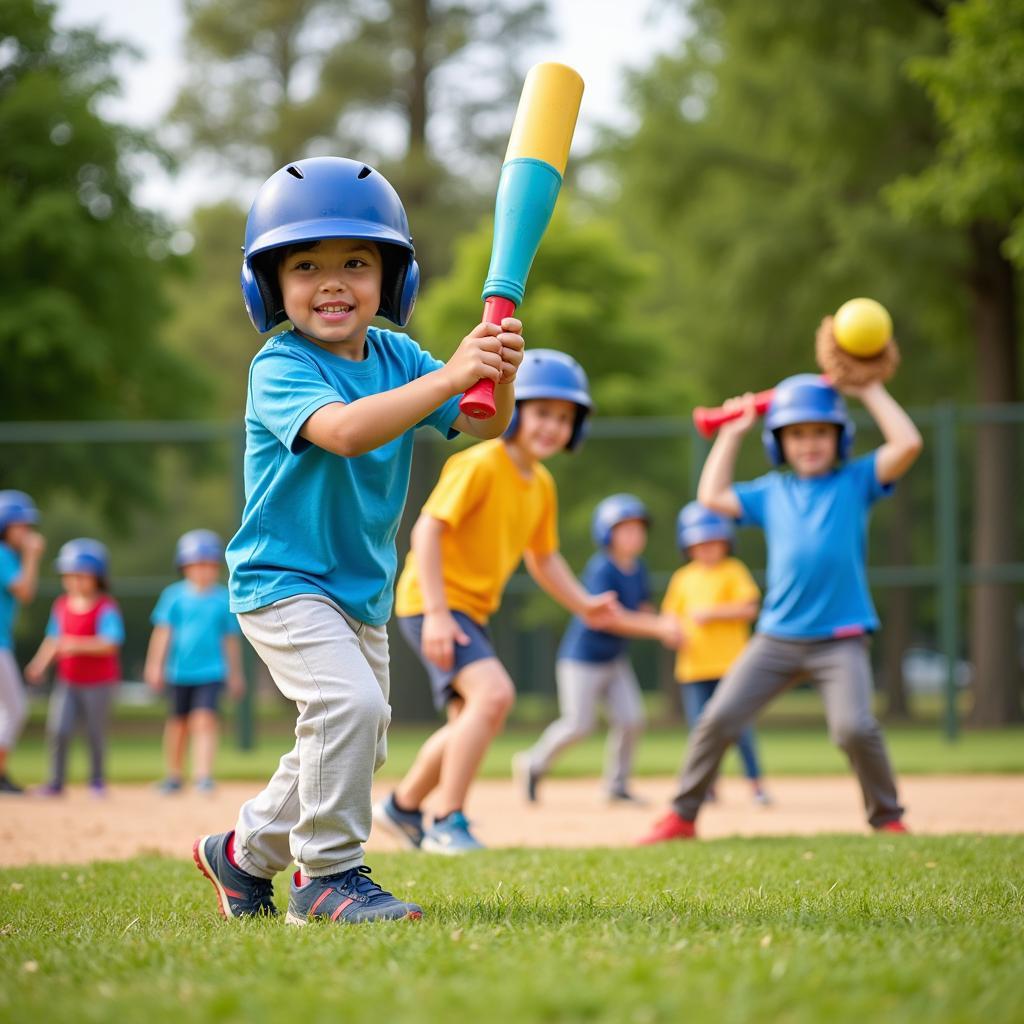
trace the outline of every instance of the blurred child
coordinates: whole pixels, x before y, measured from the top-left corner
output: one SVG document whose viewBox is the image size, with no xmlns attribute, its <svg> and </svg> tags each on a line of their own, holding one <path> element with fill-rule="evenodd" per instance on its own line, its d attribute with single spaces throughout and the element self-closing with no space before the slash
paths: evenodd
<svg viewBox="0 0 1024 1024">
<path fill-rule="evenodd" d="M 227 549 L 231 609 L 283 695 L 296 704 L 296 745 L 283 758 L 265 789 L 242 806 L 233 830 L 199 838 L 192 849 L 198 867 L 215 887 L 222 916 L 276 915 L 271 878 L 295 860 L 286 922 L 300 926 L 313 919 L 341 923 L 420 918 L 421 907 L 398 899 L 372 881 L 362 848 L 370 832 L 372 774 L 385 760 L 390 716 L 387 632 L 397 560 L 395 538 L 406 498 L 416 428 L 431 427 L 448 438 L 460 431 L 482 438 L 498 436 L 508 423 L 514 403 L 512 382 L 522 356 L 522 324 L 514 318 L 474 326 L 445 365 L 406 335 L 372 325 L 377 314 L 403 327 L 411 315 L 420 276 L 401 198 L 378 172 L 361 162 L 324 156 L 295 162 L 277 171 L 260 189 L 248 214 L 242 273 L 243 296 L 253 324 L 262 333 L 289 319 L 292 327 L 270 338 L 253 359 L 248 378 L 245 469 L 246 503 L 240 527 Z M 473 421 L 458 410 L 461 394 L 482 377 L 495 382 L 496 416 Z"/>
<path fill-rule="evenodd" d="M 855 430 L 842 397 L 818 375 L 802 374 L 779 383 L 763 422 L 762 443 L 773 466 L 789 465 L 791 473 L 774 471 L 751 482 L 735 484 L 732 475 L 742 439 L 757 419 L 753 395 L 727 402 L 743 414 L 722 427 L 704 466 L 697 494 L 701 503 L 719 513 L 765 529 L 768 555 L 767 591 L 755 635 L 722 681 L 694 729 L 672 809 L 641 842 L 649 843 L 694 837 L 696 816 L 724 752 L 769 701 L 806 675 L 818 684 L 833 741 L 846 753 L 861 786 L 869 824 L 877 830 L 905 832 L 896 786 L 880 728 L 872 712 L 872 678 L 867 639 L 880 625 L 867 587 L 866 544 L 869 509 L 909 469 L 921 451 L 922 439 L 912 421 L 880 383 L 846 391 L 859 397 L 879 427 L 885 442 L 872 453 L 848 462 Z"/>
<path fill-rule="evenodd" d="M 549 725 L 535 745 L 513 758 L 513 770 L 528 802 L 536 802 L 538 783 L 565 749 L 589 735 L 596 726 L 598 706 L 604 704 L 609 722 L 604 786 L 609 800 L 643 803 L 629 788 L 635 746 L 645 722 L 642 695 L 628 652 L 629 636 L 653 636 L 672 649 L 679 643 L 679 627 L 674 617 L 654 615 L 647 570 L 641 557 L 647 543 L 649 516 L 643 501 L 631 494 L 615 494 L 598 503 L 592 518 L 592 538 L 599 550 L 589 561 L 580 579 L 590 594 L 614 592 L 623 609 L 641 614 L 621 617 L 603 630 L 590 629 L 579 616 L 574 616 L 561 642 L 555 667 L 560 717 Z"/>
<path fill-rule="evenodd" d="M 412 531 L 411 548 L 396 591 L 396 608 L 400 629 L 427 669 L 436 708 L 447 713 L 447 722 L 424 743 L 415 762 L 393 793 L 374 807 L 374 821 L 412 847 L 435 853 L 459 854 L 483 848 L 470 831 L 463 810 L 470 786 L 492 739 L 500 733 L 515 696 L 514 684 L 494 651 L 486 621 L 498 608 L 507 581 L 522 558 L 538 584 L 565 607 L 597 626 L 616 608 L 614 593 L 587 594 L 558 552 L 556 484 L 542 461 L 580 444 L 591 405 L 586 375 L 575 360 L 561 352 L 536 348 L 525 355 L 516 385 L 516 410 L 505 437 L 461 451 L 448 460 Z M 433 824 L 423 829 L 421 806 L 432 793 Z"/>
<path fill-rule="evenodd" d="M 109 557 L 105 545 L 93 539 L 81 538 L 67 542 L 60 550 L 55 564 L 65 593 L 54 601 L 43 642 L 25 670 L 26 679 L 34 685 L 41 683 L 51 664 L 56 663 L 56 682 L 51 694 L 47 728 L 51 744 L 52 764 L 50 781 L 35 791 L 40 796 L 59 796 L 64 789 L 68 749 L 78 721 L 84 718 L 90 750 L 91 766 L 89 788 L 95 797 L 104 797 L 106 790 L 104 767 L 107 728 L 113 696 L 121 679 L 120 649 L 124 641 L 124 627 L 120 609 L 108 592 Z"/>
<path fill-rule="evenodd" d="M 750 636 L 750 623 L 757 619 L 760 591 L 745 565 L 731 554 L 735 531 L 732 521 L 701 506 L 698 502 L 691 502 L 682 509 L 677 520 L 677 543 L 690 562 L 672 575 L 661 610 L 677 618 L 684 638 L 677 655 L 675 673 L 681 688 L 684 711 L 692 733 L 721 679 L 744 648 Z M 771 802 L 762 785 L 752 725 L 747 725 L 735 740 L 756 802 L 765 805 Z M 713 789 L 709 787 L 704 800 L 714 799 Z"/>
<path fill-rule="evenodd" d="M 27 705 L 22 678 L 14 654 L 13 630 L 20 605 L 33 601 L 37 591 L 39 563 L 45 547 L 45 540 L 34 528 L 40 516 L 30 496 L 20 491 L 0 490 L 0 794 L 18 795 L 24 792 L 7 775 L 7 759 L 19 736 L 27 714 Z"/>
<path fill-rule="evenodd" d="M 221 539 L 214 531 L 200 529 L 187 532 L 177 542 L 175 562 L 184 579 L 164 589 L 152 614 L 153 627 L 144 670 L 145 681 L 156 693 L 167 687 L 170 709 L 163 740 L 168 774 L 158 788 L 167 795 L 181 791 L 183 783 L 183 762 L 189 732 L 193 739 L 193 774 L 196 790 L 209 793 L 214 789 L 213 768 L 219 729 L 218 711 L 220 696 L 226 682 L 229 693 L 237 700 L 244 688 L 241 666 L 240 630 L 235 616 L 230 612 L 228 590 L 219 581 L 224 552 Z"/>
</svg>

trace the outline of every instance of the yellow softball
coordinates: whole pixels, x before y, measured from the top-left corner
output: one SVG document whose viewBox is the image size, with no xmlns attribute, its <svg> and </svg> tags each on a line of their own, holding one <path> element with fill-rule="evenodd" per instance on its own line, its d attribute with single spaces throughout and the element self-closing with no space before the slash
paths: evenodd
<svg viewBox="0 0 1024 1024">
<path fill-rule="evenodd" d="M 873 299 L 860 297 L 852 299 L 843 304 L 834 316 L 833 332 L 837 343 L 843 350 L 857 357 L 871 357 L 881 351 L 892 337 L 893 330 L 891 317 L 886 308 Z"/>
</svg>

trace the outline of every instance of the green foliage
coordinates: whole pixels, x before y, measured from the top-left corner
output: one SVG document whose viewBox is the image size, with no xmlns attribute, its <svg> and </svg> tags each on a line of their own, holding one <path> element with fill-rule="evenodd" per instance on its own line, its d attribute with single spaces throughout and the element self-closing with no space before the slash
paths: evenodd
<svg viewBox="0 0 1024 1024">
<path fill-rule="evenodd" d="M 1024 839 L 1018 836 L 962 837 L 822 837 L 706 842 L 640 850 L 499 851 L 458 859 L 409 854 L 375 856 L 375 875 L 386 886 L 423 904 L 426 916 L 417 923 L 289 928 L 280 921 L 223 922 L 215 915 L 213 891 L 186 860 L 142 858 L 116 864 L 8 869 L 0 873 L 0 965 L 6 982 L 0 992 L 0 1015 L 11 1022 L 148 1023 L 242 1021 L 539 1021 L 644 1022 L 777 1020 L 797 1024 L 922 1021 L 1010 1023 L 1019 1020 Z M 279 906 L 286 902 L 286 875 L 276 883 Z"/>
<path fill-rule="evenodd" d="M 913 78 L 924 86 L 935 107 L 943 132 L 934 163 L 915 176 L 900 180 L 891 190 L 892 203 L 904 214 L 918 221 L 933 217 L 948 225 L 965 226 L 976 220 L 1010 225 L 1004 253 L 1020 268 L 1024 268 L 1024 175 L 1021 171 L 1024 137 L 1024 9 L 1016 0 L 970 0 L 950 6 L 947 15 L 950 45 L 944 54 L 914 59 L 910 65 Z"/>
</svg>

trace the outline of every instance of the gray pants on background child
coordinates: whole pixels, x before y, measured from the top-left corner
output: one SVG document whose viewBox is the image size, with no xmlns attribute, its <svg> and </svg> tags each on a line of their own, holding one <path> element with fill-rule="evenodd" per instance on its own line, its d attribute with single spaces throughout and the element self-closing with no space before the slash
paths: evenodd
<svg viewBox="0 0 1024 1024">
<path fill-rule="evenodd" d="M 613 794 L 627 791 L 636 743 L 646 723 L 640 687 L 631 663 L 625 656 L 609 662 L 586 662 L 570 659 L 559 659 L 556 664 L 556 673 L 560 718 L 550 724 L 526 755 L 529 764 L 538 775 L 545 774 L 556 758 L 564 749 L 588 736 L 596 728 L 598 707 L 604 701 L 609 722 L 605 773 L 607 789 Z"/>
<path fill-rule="evenodd" d="M 363 863 L 362 845 L 370 835 L 372 775 L 386 759 L 386 733 L 390 720 L 387 628 L 368 625 L 348 616 L 324 595 L 302 594 L 238 616 L 242 631 L 268 668 L 282 694 L 297 704 L 296 744 L 284 757 L 264 790 L 241 807 L 235 831 L 235 849 L 239 867 L 256 877 L 271 878 L 294 860 L 310 878 L 338 874 Z"/>
<path fill-rule="evenodd" d="M 903 810 L 898 801 L 895 782 L 881 730 L 872 712 L 872 675 L 865 637 L 818 641 L 790 641 L 757 633 L 720 683 L 693 732 L 672 809 L 684 819 L 695 820 L 709 785 L 713 782 L 724 752 L 765 705 L 806 674 L 821 692 L 831 739 L 845 752 L 860 784 L 869 822 L 874 828 L 900 818 Z"/>
<path fill-rule="evenodd" d="M 12 651 L 0 647 L 0 750 L 9 750 L 13 748 L 20 734 L 27 715 L 27 704 L 22 677 Z"/>
<path fill-rule="evenodd" d="M 78 721 L 84 719 L 90 753 L 90 782 L 100 786 L 104 781 L 104 767 L 106 751 L 106 736 L 111 706 L 118 683 L 108 683 L 89 685 L 72 685 L 58 680 L 51 694 L 48 712 L 47 727 L 52 752 L 52 785 L 59 789 L 65 784 L 68 752 Z"/>
</svg>

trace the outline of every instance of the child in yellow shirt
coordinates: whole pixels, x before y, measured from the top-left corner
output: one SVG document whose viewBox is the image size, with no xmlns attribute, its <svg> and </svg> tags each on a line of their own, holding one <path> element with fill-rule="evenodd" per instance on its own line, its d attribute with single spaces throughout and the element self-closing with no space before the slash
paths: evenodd
<svg viewBox="0 0 1024 1024">
<path fill-rule="evenodd" d="M 750 623 L 757 618 L 760 592 L 747 567 L 731 554 L 735 526 L 730 521 L 692 501 L 682 509 L 677 520 L 677 543 L 690 561 L 672 576 L 662 604 L 662 612 L 678 616 L 683 637 L 676 659 L 675 676 L 681 685 L 684 710 L 692 731 L 723 676 L 744 648 L 750 636 Z M 736 742 L 757 803 L 767 805 L 771 801 L 763 787 L 752 725 L 740 732 Z M 705 799 L 715 799 L 711 789 Z"/>
<path fill-rule="evenodd" d="M 470 831 L 463 810 L 469 787 L 492 739 L 501 732 L 515 696 L 514 683 L 495 653 L 487 629 L 488 618 L 498 609 L 506 582 L 522 558 L 539 585 L 567 609 L 599 629 L 623 615 L 613 592 L 588 594 L 558 552 L 556 485 L 542 461 L 580 444 L 591 405 L 586 375 L 574 359 L 558 351 L 537 349 L 526 352 L 516 380 L 516 410 L 504 438 L 476 445 L 449 459 L 412 532 L 411 549 L 396 590 L 396 610 L 400 630 L 419 655 L 430 677 L 436 707 L 447 713 L 447 722 L 424 743 L 412 767 L 391 795 L 374 806 L 374 821 L 411 847 L 442 854 L 463 854 L 483 847 Z M 420 807 L 430 796 L 433 824 L 424 830 Z"/>
</svg>

